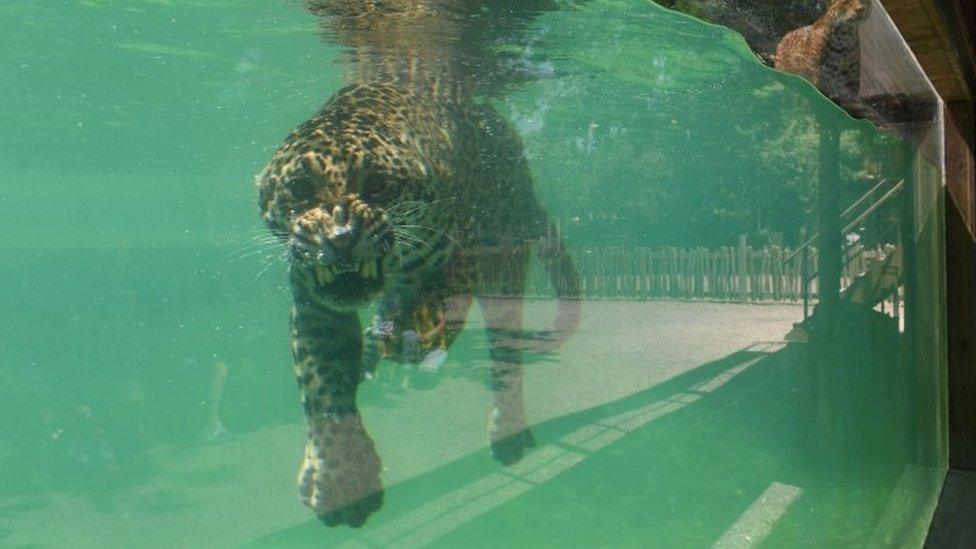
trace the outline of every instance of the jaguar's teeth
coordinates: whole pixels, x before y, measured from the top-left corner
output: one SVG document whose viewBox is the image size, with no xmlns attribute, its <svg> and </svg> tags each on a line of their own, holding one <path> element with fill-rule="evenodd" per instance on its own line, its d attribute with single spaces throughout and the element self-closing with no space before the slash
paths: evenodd
<svg viewBox="0 0 976 549">
<path fill-rule="evenodd" d="M 369 261 L 365 261 L 360 264 L 358 271 L 359 270 L 360 275 L 364 278 L 370 278 Z"/>
</svg>

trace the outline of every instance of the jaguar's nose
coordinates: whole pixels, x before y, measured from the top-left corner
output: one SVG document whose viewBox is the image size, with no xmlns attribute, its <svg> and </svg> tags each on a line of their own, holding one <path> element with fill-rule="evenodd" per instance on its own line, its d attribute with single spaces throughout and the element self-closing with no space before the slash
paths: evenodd
<svg viewBox="0 0 976 549">
<path fill-rule="evenodd" d="M 331 215 L 334 223 L 338 226 L 344 225 L 348 222 L 346 208 L 342 205 L 336 205 L 333 209 Z"/>
</svg>

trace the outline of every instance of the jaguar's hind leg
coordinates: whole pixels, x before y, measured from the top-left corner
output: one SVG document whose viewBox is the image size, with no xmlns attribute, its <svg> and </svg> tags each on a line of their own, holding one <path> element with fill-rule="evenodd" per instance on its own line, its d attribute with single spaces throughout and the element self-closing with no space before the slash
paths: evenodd
<svg viewBox="0 0 976 549">
<path fill-rule="evenodd" d="M 488 435 L 492 457 L 505 465 L 517 462 L 522 458 L 525 448 L 534 446 L 534 439 L 525 419 L 522 385 L 523 381 L 522 362 L 522 295 L 518 294 L 501 297 L 479 298 L 485 321 L 490 346 L 491 366 L 492 407 L 489 414 Z"/>
</svg>

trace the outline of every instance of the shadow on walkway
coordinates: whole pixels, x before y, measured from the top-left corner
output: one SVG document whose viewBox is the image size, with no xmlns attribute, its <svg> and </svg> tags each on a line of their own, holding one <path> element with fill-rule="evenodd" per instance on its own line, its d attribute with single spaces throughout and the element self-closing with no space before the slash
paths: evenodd
<svg viewBox="0 0 976 549">
<path fill-rule="evenodd" d="M 878 538 L 876 530 L 904 519 L 906 508 L 892 509 L 889 501 L 894 490 L 911 500 L 912 486 L 905 487 L 905 468 L 898 456 L 895 431 L 877 432 L 880 425 L 897 423 L 899 411 L 878 406 L 865 425 L 844 432 L 875 434 L 859 442 L 823 429 L 811 375 L 818 360 L 811 344 L 758 343 L 631 396 L 533 426 L 539 446 L 516 465 L 506 468 L 491 461 L 484 450 L 389 488 L 384 508 L 360 530 L 326 529 L 316 519 L 255 541 L 256 546 L 416 547 L 527 546 L 750 546 L 764 540 L 774 545 L 855 544 Z M 829 401 L 831 417 L 843 417 L 845 411 L 835 399 Z M 870 371 L 874 366 L 861 362 L 857 369 Z M 869 378 L 879 372 L 857 374 Z"/>
</svg>

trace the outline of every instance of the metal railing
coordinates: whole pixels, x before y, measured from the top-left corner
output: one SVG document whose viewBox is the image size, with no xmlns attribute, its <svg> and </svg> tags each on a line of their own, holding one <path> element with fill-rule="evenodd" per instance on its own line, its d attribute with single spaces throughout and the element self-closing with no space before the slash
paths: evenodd
<svg viewBox="0 0 976 549">
<path fill-rule="evenodd" d="M 891 215 L 888 219 L 869 225 L 864 224 L 879 212 L 883 206 L 896 198 L 905 188 L 905 179 L 894 182 L 888 179 L 882 179 L 846 208 L 839 216 L 842 223 L 841 235 L 858 234 L 858 239 L 842 238 L 842 271 L 850 271 L 850 266 L 861 259 L 866 267 L 848 280 L 841 280 L 840 290 L 842 295 L 845 289 L 852 284 L 857 277 L 865 274 L 888 254 L 900 248 L 900 218 L 896 215 Z M 819 232 L 806 239 L 804 230 L 801 236 L 803 244 L 783 259 L 784 263 L 799 255 L 802 255 L 802 291 L 805 321 L 810 315 L 811 289 L 812 283 L 821 275 L 820 270 L 810 268 L 818 253 L 816 245 L 821 237 Z M 875 254 L 871 261 L 864 261 L 865 253 Z M 897 302 L 898 284 L 895 284 L 893 300 Z M 878 299 L 886 299 L 888 295 L 879 295 Z M 894 311 L 897 317 L 897 306 Z"/>
</svg>

